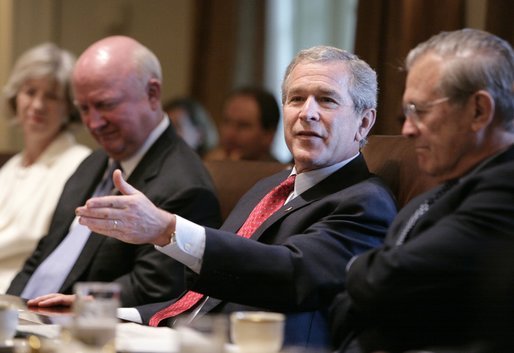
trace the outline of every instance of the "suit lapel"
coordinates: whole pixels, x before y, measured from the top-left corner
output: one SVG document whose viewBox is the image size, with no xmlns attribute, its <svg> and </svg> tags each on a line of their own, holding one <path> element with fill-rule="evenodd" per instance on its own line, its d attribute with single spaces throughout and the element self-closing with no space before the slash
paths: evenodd
<svg viewBox="0 0 514 353">
<path fill-rule="evenodd" d="M 163 164 L 162 161 L 167 155 L 167 150 L 169 150 L 175 142 L 173 129 L 168 127 L 164 132 L 149 149 L 138 164 L 128 179 L 128 183 L 144 193 L 146 184 L 158 175 Z M 94 258 L 94 255 L 107 238 L 105 236 L 95 233 L 91 233 L 90 236 L 76 262 L 65 281 L 61 289 L 63 291 L 69 291 L 71 287 L 83 274 L 87 269 Z M 104 167 L 100 167 L 102 176 L 105 169 L 107 158 L 105 156 Z M 87 200 L 93 192 L 91 191 L 84 199 Z M 96 180 L 95 186 L 100 181 Z"/>
<path fill-rule="evenodd" d="M 424 229 L 426 220 L 435 219 L 440 218 L 441 212 L 438 205 L 447 205 L 452 203 L 444 200 L 454 200 L 452 193 L 462 187 L 458 185 L 464 185 L 478 173 L 498 165 L 514 160 L 514 145 L 503 152 L 488 158 L 480 163 L 466 175 L 459 179 L 458 183 L 445 193 L 432 204 L 426 213 L 421 216 L 413 226 L 408 234 L 407 238 L 415 238 L 421 233 L 420 229 Z M 389 229 L 386 239 L 387 244 L 396 244 L 402 231 L 413 215 L 423 202 L 433 197 L 439 192 L 444 184 L 435 187 L 411 200 L 401 211 L 396 218 L 394 223 Z"/>
<path fill-rule="evenodd" d="M 83 163 L 88 163 L 83 167 L 80 166 L 70 180 L 66 185 L 58 205 L 51 228 L 48 234 L 56 234 L 46 248 L 46 252 L 43 256 L 44 260 L 62 241 L 66 236 L 75 217 L 74 209 L 79 206 L 83 205 L 87 199 L 91 196 L 94 191 L 96 186 L 102 177 L 103 171 L 107 163 L 107 156 L 101 151 L 96 152 Z"/>
<path fill-rule="evenodd" d="M 251 196 L 247 197 L 246 195 L 238 202 L 220 229 L 236 233 L 246 220 L 251 212 L 262 198 L 272 189 L 285 179 L 290 174 L 290 170 L 285 170 L 271 176 L 254 186 L 251 190 Z"/>
<path fill-rule="evenodd" d="M 300 209 L 307 206 L 313 202 L 358 183 L 370 177 L 370 174 L 363 157 L 359 156 L 323 180 L 289 202 L 269 217 L 255 232 L 250 239 L 258 240 L 263 233 L 271 226 L 285 217 L 295 213 Z M 266 191 L 260 191 L 245 208 L 245 216 L 239 213 L 241 221 L 237 226 L 237 229 L 231 229 L 236 232 L 239 229 L 258 202 L 274 187 L 286 178 L 290 174 L 287 172 L 281 172 L 267 184 Z"/>
<path fill-rule="evenodd" d="M 133 186 L 143 192 L 148 182 L 158 176 L 163 165 L 163 162 L 169 154 L 168 151 L 172 149 L 174 144 L 177 143 L 177 136 L 170 125 L 161 135 L 150 148 L 138 164 L 130 176 L 127 181 Z M 178 169 L 181 166 L 177 166 Z"/>
</svg>

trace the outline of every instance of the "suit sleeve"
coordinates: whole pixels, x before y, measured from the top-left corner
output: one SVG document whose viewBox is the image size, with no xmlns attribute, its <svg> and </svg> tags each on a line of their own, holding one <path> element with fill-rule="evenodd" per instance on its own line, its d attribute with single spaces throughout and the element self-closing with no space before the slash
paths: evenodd
<svg viewBox="0 0 514 353">
<path fill-rule="evenodd" d="M 511 256 L 514 249 L 514 238 L 512 233 L 514 209 L 514 171 L 506 169 L 468 179 L 441 198 L 419 222 L 410 234 L 410 240 L 400 246 L 394 246 L 394 241 L 386 240 L 389 245 L 368 252 L 358 257 L 348 272 L 348 290 L 355 310 L 370 323 L 380 323 L 384 327 L 395 327 L 400 323 L 438 323 L 436 327 L 466 327 L 471 323 L 488 322 L 482 314 L 487 313 L 491 322 L 496 322 L 494 315 L 505 316 L 507 312 L 512 312 L 512 306 L 514 263 Z M 397 235 L 391 233 L 391 240 Z"/>
<path fill-rule="evenodd" d="M 336 293 L 344 290 L 345 282 L 344 270 L 347 262 L 353 255 L 380 244 L 389 224 L 396 213 L 396 207 L 388 192 L 380 185 L 370 182 L 363 182 L 347 189 L 342 193 L 336 193 L 320 199 L 298 209 L 270 227 L 257 241 L 240 237 L 232 233 L 207 229 L 205 254 L 202 269 L 199 275 L 188 272 L 192 289 L 227 301 L 274 310 L 289 311 L 299 311 L 314 310 L 327 306 Z"/>
</svg>

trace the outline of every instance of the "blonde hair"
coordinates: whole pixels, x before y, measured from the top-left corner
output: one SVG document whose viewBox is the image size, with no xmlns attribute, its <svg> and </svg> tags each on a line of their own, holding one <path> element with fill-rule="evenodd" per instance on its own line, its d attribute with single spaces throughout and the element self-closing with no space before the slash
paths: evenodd
<svg viewBox="0 0 514 353">
<path fill-rule="evenodd" d="M 22 85 L 27 81 L 31 79 L 42 78 L 47 78 L 55 80 L 60 86 L 64 88 L 66 104 L 70 113 L 69 122 L 81 120 L 73 105 L 73 96 L 70 84 L 71 75 L 75 62 L 75 56 L 68 51 L 60 48 L 52 43 L 43 43 L 23 53 L 18 59 L 15 64 L 8 80 L 3 89 L 3 98 L 14 117 L 16 114 L 16 98 Z"/>
</svg>

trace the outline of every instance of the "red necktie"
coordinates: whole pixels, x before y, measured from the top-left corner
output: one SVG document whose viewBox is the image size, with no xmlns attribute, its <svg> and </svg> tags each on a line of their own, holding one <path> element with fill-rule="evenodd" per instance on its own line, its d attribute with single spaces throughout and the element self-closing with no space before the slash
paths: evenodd
<svg viewBox="0 0 514 353">
<path fill-rule="evenodd" d="M 245 222 L 239 230 L 237 234 L 248 239 L 262 223 L 281 207 L 282 207 L 290 194 L 293 190 L 296 175 L 291 175 L 284 181 L 269 192 L 256 206 L 250 214 Z M 197 293 L 193 291 L 188 291 L 184 296 L 169 306 L 159 311 L 152 316 L 149 322 L 149 326 L 158 326 L 161 321 L 167 318 L 181 314 L 189 309 L 202 299 L 203 294 Z"/>
</svg>

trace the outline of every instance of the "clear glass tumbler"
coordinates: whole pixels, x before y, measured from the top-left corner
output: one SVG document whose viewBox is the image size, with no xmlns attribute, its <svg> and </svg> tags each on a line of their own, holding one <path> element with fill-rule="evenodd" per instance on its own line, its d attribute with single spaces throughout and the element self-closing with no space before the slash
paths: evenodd
<svg viewBox="0 0 514 353">
<path fill-rule="evenodd" d="M 88 346 L 100 348 L 112 347 L 114 351 L 116 331 L 116 326 L 118 322 L 117 315 L 117 311 L 120 301 L 120 285 L 116 283 L 84 282 L 75 284 L 74 291 L 76 298 L 73 308 L 74 312 L 74 319 L 72 324 L 71 331 L 73 338 Z"/>
</svg>

